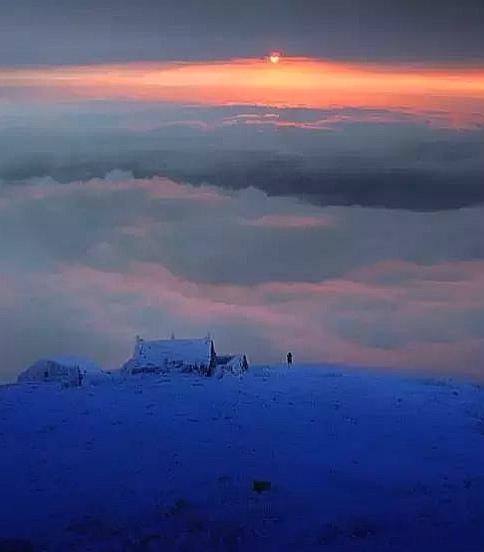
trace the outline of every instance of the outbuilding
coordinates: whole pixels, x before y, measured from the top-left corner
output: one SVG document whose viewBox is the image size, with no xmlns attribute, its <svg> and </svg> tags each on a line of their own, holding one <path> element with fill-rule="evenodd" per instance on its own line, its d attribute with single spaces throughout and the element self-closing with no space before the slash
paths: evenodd
<svg viewBox="0 0 484 552">
<path fill-rule="evenodd" d="M 245 354 L 239 354 L 237 355 L 229 355 L 217 356 L 216 363 L 217 367 L 217 371 L 223 375 L 224 373 L 228 373 L 236 375 L 240 375 L 247 371 L 249 367 L 247 358 Z"/>
<path fill-rule="evenodd" d="M 103 378 L 104 374 L 100 368 L 93 362 L 89 360 L 70 356 L 44 358 L 36 362 L 19 375 L 17 379 L 18 383 L 28 383 L 57 382 L 67 386 L 79 386 L 88 381 L 92 381 Z"/>
</svg>

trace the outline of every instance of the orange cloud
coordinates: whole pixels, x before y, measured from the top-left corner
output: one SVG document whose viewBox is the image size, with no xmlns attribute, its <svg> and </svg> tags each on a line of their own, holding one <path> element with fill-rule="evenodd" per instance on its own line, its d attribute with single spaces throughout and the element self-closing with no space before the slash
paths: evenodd
<svg viewBox="0 0 484 552">
<path fill-rule="evenodd" d="M 121 65 L 104 65 L 77 67 L 52 67 L 29 69 L 0 69 L 0 89 L 30 90 L 36 97 L 59 98 L 124 99 L 214 105 L 255 105 L 276 107 L 335 108 L 345 107 L 398 109 L 429 116 L 434 112 L 451 114 L 455 126 L 470 124 L 484 123 L 484 68 L 458 68 L 342 63 L 302 58 L 286 58 L 283 63 L 271 64 L 265 60 L 249 59 L 204 63 L 132 63 Z"/>
</svg>

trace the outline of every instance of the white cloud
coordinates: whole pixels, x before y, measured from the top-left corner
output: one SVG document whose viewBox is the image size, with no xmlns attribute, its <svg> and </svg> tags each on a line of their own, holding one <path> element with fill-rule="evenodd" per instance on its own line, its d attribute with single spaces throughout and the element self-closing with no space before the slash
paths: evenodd
<svg viewBox="0 0 484 552">
<path fill-rule="evenodd" d="M 154 336 L 214 332 L 221 350 L 243 350 L 259 361 L 282 358 L 286 348 L 294 351 L 298 359 L 396 366 L 412 366 L 478 374 L 484 354 L 484 277 L 482 230 L 484 209 L 478 208 L 430 214 L 357 208 L 319 208 L 291 198 L 272 198 L 255 188 L 230 193 L 212 186 L 195 187 L 161 178 L 138 179 L 121 172 L 108 174 L 108 178 L 62 184 L 47 178 L 0 190 L 2 215 L 0 219 L 0 349 L 4 352 L 0 377 L 9 378 L 40 355 L 69 352 L 91 356 L 108 365 L 117 365 L 130 352 L 132 336 L 138 333 Z"/>
</svg>

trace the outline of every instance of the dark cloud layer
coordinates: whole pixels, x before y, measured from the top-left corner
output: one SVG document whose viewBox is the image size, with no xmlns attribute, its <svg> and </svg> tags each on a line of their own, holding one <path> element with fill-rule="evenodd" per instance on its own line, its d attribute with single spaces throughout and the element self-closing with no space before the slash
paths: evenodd
<svg viewBox="0 0 484 552">
<path fill-rule="evenodd" d="M 374 110 L 269 110 L 258 108 L 195 108 L 175 106 L 135 107 L 131 105 L 92 104 L 92 108 L 72 105 L 51 113 L 40 107 L 24 114 L 21 109 L 5 118 L 6 132 L 0 135 L 0 179 L 11 182 L 47 175 L 64 182 L 103 176 L 115 168 L 127 171 L 140 178 L 162 174 L 178 180 L 196 184 L 209 183 L 228 189 L 241 189 L 253 186 L 275 196 L 296 196 L 317 205 L 356 205 L 427 211 L 457 208 L 481 204 L 484 200 L 484 132 L 480 127 L 466 129 L 432 126 L 403 114 Z M 337 121 L 328 126 L 324 123 L 331 117 Z M 280 126 L 282 120 L 295 126 Z M 371 116 L 383 119 L 372 123 Z M 321 128 L 313 126 L 322 121 Z"/>
<path fill-rule="evenodd" d="M 358 159 L 350 160 L 351 168 L 328 168 L 323 165 L 306 167 L 304 157 L 255 152 L 235 152 L 210 156 L 161 150 L 154 152 L 140 151 L 121 156 L 107 156 L 103 159 L 89 158 L 81 163 L 63 164 L 42 155 L 5 166 L 0 174 L 5 179 L 21 179 L 48 175 L 65 182 L 76 179 L 100 177 L 116 167 L 131 172 L 135 176 L 141 178 L 157 175 L 162 171 L 168 177 L 197 184 L 209 183 L 230 189 L 241 189 L 254 186 L 274 196 L 294 196 L 322 206 L 368 206 L 421 211 L 430 211 L 455 209 L 484 203 L 484 171 L 444 172 L 437 173 L 424 169 L 366 170 L 358 167 Z"/>
<path fill-rule="evenodd" d="M 484 37 L 482 31 L 484 5 L 481 0 L 439 1 L 340 0 L 336 1 L 306 0 L 298 2 L 287 0 L 248 0 L 244 2 L 221 0 L 186 0 L 182 2 L 171 0 L 85 0 L 81 2 L 73 0 L 1 0 L 0 5 L 0 64 L 75 63 L 89 63 L 101 61 L 148 59 L 213 59 L 238 56 L 259 56 L 274 48 L 297 54 L 362 59 L 436 60 L 467 63 L 484 58 Z"/>
</svg>

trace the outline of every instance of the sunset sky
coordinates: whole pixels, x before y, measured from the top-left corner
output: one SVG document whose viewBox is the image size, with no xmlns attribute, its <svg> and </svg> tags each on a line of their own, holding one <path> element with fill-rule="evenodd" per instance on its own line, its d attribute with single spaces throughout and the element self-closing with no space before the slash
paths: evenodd
<svg viewBox="0 0 484 552">
<path fill-rule="evenodd" d="M 268 0 L 233 3 L 219 0 L 189 1 L 0 0 L 0 348 L 3 354 L 0 381 L 7 381 L 40 356 L 69 353 L 88 356 L 109 367 L 117 367 L 130 353 L 135 334 L 151 337 L 214 335 L 217 347 L 225 351 L 246 351 L 253 362 L 277 361 L 290 349 L 298 361 L 321 361 L 479 376 L 484 376 L 484 2 L 344 0 L 337 2 Z"/>
</svg>

